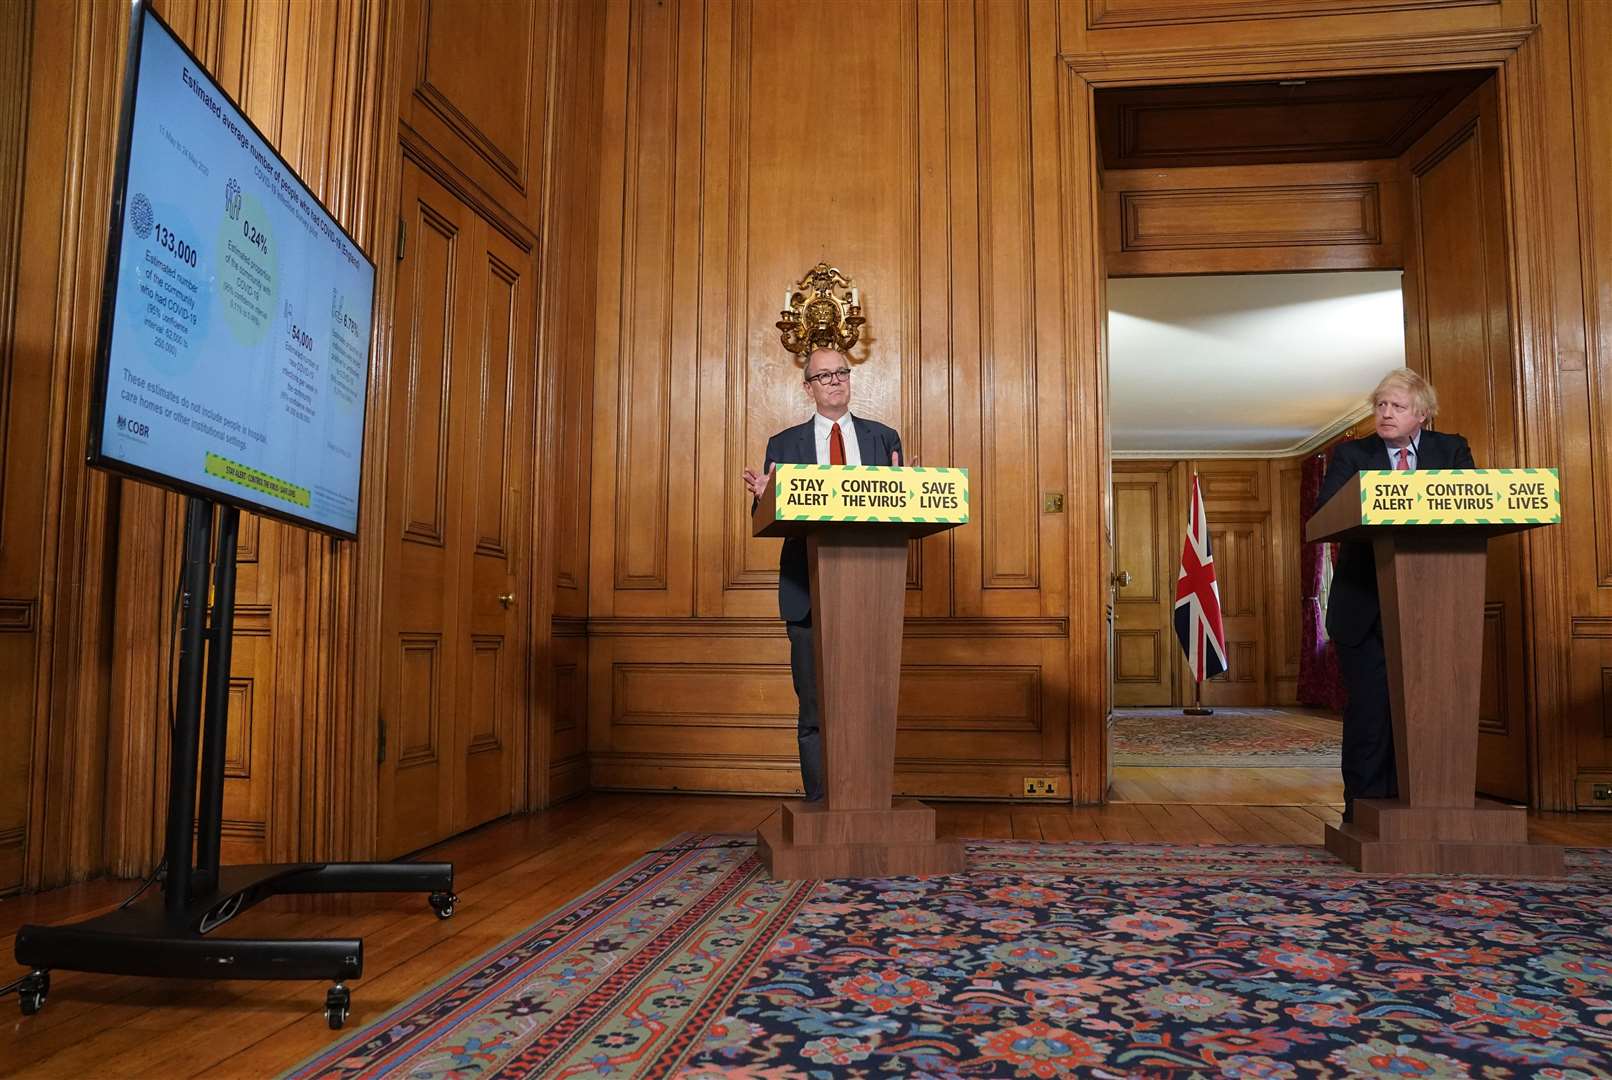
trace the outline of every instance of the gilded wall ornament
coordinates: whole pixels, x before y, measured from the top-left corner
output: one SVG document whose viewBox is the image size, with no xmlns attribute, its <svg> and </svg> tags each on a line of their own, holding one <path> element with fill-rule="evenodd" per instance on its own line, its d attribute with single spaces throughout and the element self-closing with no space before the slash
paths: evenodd
<svg viewBox="0 0 1612 1080">
<path fill-rule="evenodd" d="M 783 346 L 802 363 L 814 349 L 825 348 L 846 353 L 857 343 L 864 318 L 861 313 L 858 291 L 838 269 L 821 261 L 786 292 L 780 319 L 776 324 Z"/>
</svg>

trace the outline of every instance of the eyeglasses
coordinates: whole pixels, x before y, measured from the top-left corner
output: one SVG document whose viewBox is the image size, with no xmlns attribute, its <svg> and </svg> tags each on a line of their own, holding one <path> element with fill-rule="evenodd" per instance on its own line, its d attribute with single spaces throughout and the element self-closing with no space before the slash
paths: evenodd
<svg viewBox="0 0 1612 1080">
<path fill-rule="evenodd" d="M 820 372 L 814 375 L 806 376 L 806 381 L 813 382 L 823 385 L 848 381 L 851 375 L 851 371 L 848 367 L 834 370 Z"/>
</svg>

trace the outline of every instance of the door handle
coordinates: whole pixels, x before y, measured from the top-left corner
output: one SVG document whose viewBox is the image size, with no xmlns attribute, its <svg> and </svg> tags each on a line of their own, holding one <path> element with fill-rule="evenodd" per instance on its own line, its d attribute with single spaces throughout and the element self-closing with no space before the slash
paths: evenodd
<svg viewBox="0 0 1612 1080">
<path fill-rule="evenodd" d="M 1133 582 L 1133 577 L 1129 571 L 1120 571 L 1111 575 L 1111 583 L 1114 588 L 1124 588 L 1129 586 Z"/>
<path fill-rule="evenodd" d="M 511 592 L 498 595 L 498 602 L 506 609 L 514 607 L 515 595 Z"/>
</svg>

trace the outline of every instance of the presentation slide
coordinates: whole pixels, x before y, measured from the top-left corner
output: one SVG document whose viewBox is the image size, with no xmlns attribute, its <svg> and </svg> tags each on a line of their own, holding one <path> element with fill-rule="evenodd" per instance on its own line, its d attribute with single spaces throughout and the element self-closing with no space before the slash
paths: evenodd
<svg viewBox="0 0 1612 1080">
<path fill-rule="evenodd" d="M 141 48 L 100 443 L 100 456 L 213 492 L 219 497 L 347 535 L 355 535 L 375 270 L 297 178 L 262 141 L 159 21 L 146 17 Z"/>
</svg>

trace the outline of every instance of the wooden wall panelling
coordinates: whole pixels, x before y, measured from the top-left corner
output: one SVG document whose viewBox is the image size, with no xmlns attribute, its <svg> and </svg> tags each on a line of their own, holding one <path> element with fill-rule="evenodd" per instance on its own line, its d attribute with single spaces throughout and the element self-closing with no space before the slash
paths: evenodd
<svg viewBox="0 0 1612 1080">
<path fill-rule="evenodd" d="M 1107 305 L 1092 82 L 1066 61 L 1040 76 L 1032 69 L 1032 84 L 1046 87 L 1032 99 L 1056 101 L 1055 119 L 1062 133 L 1059 184 L 1065 305 L 1063 346 L 1072 360 L 1066 377 L 1070 416 L 1078 421 L 1067 441 L 1070 483 L 1066 506 L 1068 514 L 1071 624 L 1105 627 L 1095 638 L 1089 631 L 1070 642 L 1071 747 L 1072 790 L 1076 803 L 1104 802 L 1110 780 L 1109 737 L 1110 676 L 1105 637 L 1110 595 L 1107 578 L 1114 568 L 1109 561 L 1109 436 L 1106 425 Z M 1064 36 L 1052 23 L 1067 12 L 1067 4 L 1034 7 L 1038 34 L 1058 32 L 1062 53 Z"/>
<path fill-rule="evenodd" d="M 1110 170 L 1171 170 L 1186 167 L 1394 160 L 1446 111 L 1479 83 L 1483 73 L 1457 69 L 1445 71 L 1371 75 L 1341 78 L 1240 81 L 1210 84 L 1108 88 L 1097 94 L 1104 166 Z"/>
<path fill-rule="evenodd" d="M 1229 510 L 1254 510 L 1269 511 L 1271 506 L 1269 459 L 1201 459 L 1191 461 L 1184 479 L 1189 491 L 1192 474 L 1198 475 L 1201 492 L 1209 512 Z"/>
<path fill-rule="evenodd" d="M 1612 157 L 1612 77 L 1602 47 L 1612 29 L 1612 11 L 1601 5 L 1574 0 L 1568 21 L 1560 11 L 1551 11 L 1550 28 L 1566 31 L 1551 38 L 1559 52 L 1569 52 L 1576 154 L 1580 236 L 1563 248 L 1580 250 L 1583 260 L 1584 289 L 1564 291 L 1563 303 L 1582 303 L 1589 364 L 1568 350 L 1561 357 L 1561 367 L 1574 373 L 1570 378 L 1577 397 L 1565 448 L 1572 456 L 1573 492 L 1580 511 L 1565 519 L 1575 534 L 1574 550 L 1594 557 L 1583 569 L 1575 568 L 1574 610 L 1597 615 L 1612 613 L 1612 506 L 1612 348 L 1612 242 L 1612 177 L 1598 164 Z M 1561 320 L 1572 328 L 1571 307 Z M 1612 756 L 1612 745 L 1598 751 Z M 1561 172 L 1551 173 L 1560 187 Z"/>
<path fill-rule="evenodd" d="M 896 782 L 898 790 L 918 797 L 968 796 L 1011 799 L 1022 795 L 1024 776 L 1053 776 L 1064 798 L 1070 789 L 1068 703 L 1063 674 L 1067 663 L 1067 627 L 1062 620 L 1027 620 L 1025 637 L 1010 637 L 1000 629 L 983 638 L 970 634 L 966 626 L 936 626 L 933 636 L 914 626 L 904 643 L 901 693 L 898 708 Z"/>
<path fill-rule="evenodd" d="M 1302 530 L 1309 511 L 1300 505 L 1303 457 L 1271 461 L 1274 507 L 1271 519 L 1271 590 L 1269 671 L 1271 675 L 1269 705 L 1294 706 L 1298 704 L 1298 682 L 1303 626 L 1303 591 L 1301 575 L 1303 535 Z"/>
<path fill-rule="evenodd" d="M 1067 403 L 1061 337 L 1063 295 L 1060 245 L 1030 243 L 1032 222 L 1057 219 L 1059 137 L 1049 100 L 1037 112 L 1027 44 L 1051 25 L 1052 5 L 834 5 L 835 14 L 867 28 L 838 78 L 837 120 L 869 144 L 892 148 L 825 184 L 802 126 L 797 87 L 811 82 L 812 55 L 844 45 L 836 20 L 783 19 L 784 3 L 742 1 L 664 6 L 623 2 L 609 7 L 601 194 L 597 385 L 587 664 L 590 776 L 599 785 L 775 790 L 797 781 L 786 643 L 776 616 L 777 542 L 751 540 L 739 470 L 759 463 L 767 436 L 810 415 L 797 364 L 777 346 L 775 293 L 820 257 L 836 263 L 860 285 L 871 322 L 856 355 L 854 411 L 898 426 L 908 452 L 928 464 L 970 464 L 988 506 L 968 529 L 929 541 L 912 559 L 907 600 L 909 635 L 975 611 L 961 635 L 988 641 L 1006 634 L 985 668 L 1035 669 L 1038 700 L 1064 712 L 1037 721 L 1033 761 L 1058 776 L 1068 774 L 1068 652 L 1066 612 L 1066 517 L 1040 514 L 1040 489 L 1064 490 Z M 1022 768 L 973 771 L 993 710 L 978 702 L 978 716 L 960 726 L 947 760 L 922 766 L 969 794 L 1022 792 Z M 696 689 L 665 689 L 683 710 L 653 723 L 641 722 L 639 702 L 674 671 L 685 681 L 706 670 Z M 692 538 L 646 498 L 624 499 L 630 467 L 656 477 L 648 492 L 675 511 L 693 497 Z M 1045 667 L 1045 644 L 999 628 L 1029 619 L 1065 640 Z M 667 550 L 665 576 L 622 572 L 634 557 L 652 569 L 656 550 Z M 973 571 L 953 570 L 951 554 L 972 543 Z M 712 639 L 730 642 L 720 662 L 705 660 Z M 1001 203 L 981 213 L 980 183 Z M 695 582 L 691 606 L 683 600 L 682 575 Z M 694 304 L 680 300 L 689 266 Z M 691 425 L 674 411 L 696 401 Z M 723 432 L 722 454 L 709 453 L 715 432 Z"/>
<path fill-rule="evenodd" d="M 730 433 L 723 471 L 701 474 L 718 487 L 704 500 L 699 536 L 727 540 L 697 560 L 704 567 L 722 566 L 720 609 L 709 575 L 700 612 L 740 616 L 775 614 L 779 541 L 749 537 L 748 503 L 737 480 L 743 466 L 759 467 L 768 437 L 813 415 L 796 360 L 781 348 L 775 324 L 783 290 L 819 259 L 833 263 L 857 282 L 869 322 L 853 355 L 853 412 L 897 428 L 909 456 L 943 465 L 928 453 L 919 403 L 918 295 L 927 282 L 918 263 L 919 176 L 916 162 L 919 84 L 916 7 L 860 1 L 833 6 L 833 18 L 803 19 L 773 0 L 712 5 L 707 36 L 708 106 L 706 146 L 714 169 L 706 189 L 708 277 L 725 295 L 706 294 L 712 309 L 701 321 L 720 330 L 702 366 L 702 430 L 716 426 Z M 835 76 L 837 122 L 864 144 L 884 148 L 828 179 L 818 163 L 799 92 L 818 78 L 813 58 L 830 50 L 843 54 Z M 918 615 L 933 571 L 924 561 L 930 545 L 910 560 L 907 612 Z M 864 28 L 850 39 L 842 33 L 845 24 Z"/>
<path fill-rule="evenodd" d="M 961 90 L 973 77 L 968 65 L 951 63 L 952 55 L 970 46 L 973 12 L 961 4 L 920 4 L 916 11 L 917 105 L 915 163 L 918 170 L 917 243 L 917 293 L 908 309 L 916 313 L 915 347 L 908 350 L 917 356 L 916 398 L 922 444 L 914 458 L 919 464 L 957 465 L 950 414 L 953 389 L 951 355 L 958 342 L 953 316 L 953 296 L 967 281 L 968 267 L 953 260 L 953 205 L 949 164 L 963 134 L 951 113 L 968 99 Z M 956 529 L 922 540 L 920 612 L 927 617 L 947 616 L 954 608 Z M 950 288 L 935 287 L 943 272 Z"/>
<path fill-rule="evenodd" d="M 1041 492 L 1065 490 L 1064 356 L 1061 349 L 1046 349 L 1041 330 L 1043 304 L 1055 314 L 1059 288 L 1049 288 L 1043 273 L 1049 255 L 1036 225 L 1037 129 L 1031 94 L 1031 4 L 976 5 L 971 48 L 954 51 L 952 71 L 972 71 L 972 84 L 952 118 L 965 144 L 953 157 L 952 194 L 955 326 L 951 410 L 955 463 L 971 469 L 971 523 L 956 533 L 956 612 L 960 615 L 1022 616 L 1064 613 L 1067 518 L 1042 513 Z"/>
<path fill-rule="evenodd" d="M 740 479 L 744 468 L 762 468 L 765 443 L 772 432 L 745 420 L 751 396 L 767 399 L 793 423 L 809 411 L 809 400 L 798 390 L 801 371 L 771 335 L 782 300 L 771 295 L 797 280 L 805 266 L 785 271 L 767 263 L 768 252 L 752 260 L 752 147 L 757 138 L 765 144 L 780 134 L 773 117 L 761 117 L 761 130 L 753 136 L 751 74 L 759 61 L 752 55 L 751 38 L 756 18 L 753 3 L 715 4 L 708 12 L 705 58 L 714 77 L 707 80 L 702 151 L 710 165 L 703 191 L 701 312 L 712 329 L 699 361 L 700 429 L 724 431 L 720 453 L 698 455 L 696 613 L 701 616 L 777 616 L 776 589 L 779 540 L 756 540 L 750 536 L 749 497 Z M 772 194 L 765 172 L 760 183 L 762 199 Z M 853 407 L 861 384 L 860 370 L 853 383 Z M 858 269 L 844 264 L 841 269 L 855 278 Z M 765 208 L 760 227 L 767 228 Z"/>
<path fill-rule="evenodd" d="M 24 174 L 23 170 L 33 28 L 32 7 L 15 3 L 0 10 L 0 684 L 7 688 L 0 698 L 0 741 L 15 751 L 0 759 L 0 894 L 22 886 L 28 820 L 30 753 L 34 730 L 34 696 L 38 650 L 39 554 L 25 523 L 42 509 L 42 461 L 36 456 L 12 452 L 7 437 L 13 426 L 11 388 L 21 357 L 15 342 L 13 323 L 19 267 Z M 8 493 L 26 509 L 19 514 L 8 503 Z M 25 483 L 30 491 L 18 493 Z"/>
<path fill-rule="evenodd" d="M 1418 353 L 1426 375 L 1441 391 L 1439 427 L 1466 435 L 1479 465 L 1506 468 L 1522 464 L 1516 424 L 1515 369 L 1511 348 L 1505 206 L 1496 86 L 1491 82 L 1480 87 L 1411 147 L 1403 159 L 1410 217 L 1407 277 L 1416 293 Z M 1486 793 L 1520 800 L 1528 797 L 1528 742 L 1525 726 L 1526 705 L 1524 680 L 1498 666 L 1522 660 L 1523 636 L 1521 539 L 1512 535 L 1490 544 L 1487 596 L 1501 639 L 1486 652 L 1484 699 L 1497 709 L 1479 728 L 1479 785 Z"/>
<path fill-rule="evenodd" d="M 1269 514 L 1229 511 L 1217 513 L 1206 506 L 1223 620 L 1228 669 L 1203 684 L 1202 699 L 1207 705 L 1253 707 L 1270 705 L 1267 673 L 1270 644 L 1268 613 L 1271 599 L 1268 573 L 1269 551 Z M 1190 680 L 1182 697 L 1191 692 Z"/>
<path fill-rule="evenodd" d="M 619 123 L 622 139 L 611 139 L 603 173 L 601 207 L 622 206 L 621 219 L 601 224 L 600 294 L 596 381 L 589 604 L 592 614 L 687 615 L 692 613 L 695 404 L 697 394 L 698 262 L 684 256 L 700 237 L 699 143 L 703 51 L 701 9 L 693 0 L 663 4 L 612 5 L 609 23 L 610 56 L 629 60 L 627 71 L 611 70 L 606 113 L 606 136 Z"/>
<path fill-rule="evenodd" d="M 1605 753 L 1604 747 L 1612 741 L 1612 617 L 1579 617 L 1572 620 L 1569 665 L 1571 677 L 1570 698 L 1574 709 L 1572 733 L 1577 753 L 1574 790 L 1574 806 L 1580 809 L 1612 810 L 1612 796 L 1597 797 L 1596 785 L 1612 784 L 1612 761 Z"/>
<path fill-rule="evenodd" d="M 553 802 L 587 791 L 589 785 L 588 730 L 588 649 L 585 620 L 560 619 L 555 622 L 551 645 L 552 706 L 545 762 L 547 773 L 546 801 Z"/>
<path fill-rule="evenodd" d="M 1577 169 L 1570 179 L 1557 169 L 1546 173 L 1557 232 L 1558 323 L 1563 341 L 1556 358 L 1561 396 L 1561 459 L 1564 508 L 1562 538 L 1571 569 L 1568 599 L 1572 632 L 1568 642 L 1565 747 L 1576 775 L 1574 804 L 1582 808 L 1612 809 L 1612 799 L 1594 797 L 1596 785 L 1612 783 L 1612 584 L 1612 453 L 1606 445 L 1612 437 L 1612 196 L 1612 184 L 1602 163 L 1612 158 L 1612 75 L 1606 64 L 1604 42 L 1612 31 L 1612 11 L 1599 4 L 1575 2 L 1542 10 L 1541 64 L 1557 102 L 1570 96 L 1572 110 L 1553 109 L 1549 116 L 1552 160 L 1571 148 Z M 1539 740 L 1542 755 L 1554 749 L 1543 731 Z"/>
<path fill-rule="evenodd" d="M 543 304 L 538 318 L 540 377 L 534 469 L 535 562 L 532 643 L 535 715 L 528 752 L 528 804 L 535 809 L 586 790 L 586 632 L 589 499 L 593 401 L 592 394 L 599 213 L 598 198 L 604 11 L 597 3 L 570 2 L 556 11 L 555 56 L 545 157 L 547 175 L 540 278 Z"/>
<path fill-rule="evenodd" d="M 542 214 L 543 139 L 547 109 L 550 21 L 558 4 L 551 2 L 509 3 L 505 0 L 407 0 L 401 58 L 406 67 L 400 116 L 413 133 L 454 162 L 486 201 L 504 208 L 529 229 L 535 229 Z"/>
<path fill-rule="evenodd" d="M 1137 53 L 1211 45 L 1248 46 L 1426 37 L 1524 25 L 1533 21 L 1530 0 L 1061 0 L 1057 47 L 1064 54 Z"/>
<path fill-rule="evenodd" d="M 31 717 L 31 755 L 23 881 L 28 888 L 61 883 L 96 872 L 103 864 L 103 769 L 107 747 L 106 702 L 113 647 L 108 635 L 113 586 L 107 540 L 115 533 L 116 484 L 81 464 L 99 299 L 115 114 L 125 33 L 122 12 L 111 6 L 34 5 L 21 223 L 7 422 L 4 522 L 0 545 L 6 593 L 31 600 L 36 659 L 23 674 Z"/>
<path fill-rule="evenodd" d="M 380 831 L 378 750 L 381 694 L 380 653 L 386 597 L 383 590 L 387 478 L 395 350 L 407 337 L 398 333 L 394 320 L 399 248 L 398 224 L 402 199 L 401 98 L 405 75 L 399 49 L 407 32 L 406 11 L 392 0 L 363 5 L 341 84 L 349 88 L 342 132 L 345 161 L 350 163 L 339 183 L 339 203 L 354 233 L 376 264 L 376 279 L 359 517 L 360 543 L 337 546 L 322 584 L 329 594 L 330 616 L 306 637 L 307 647 L 323 651 L 323 663 L 309 666 L 308 699 L 329 721 L 306 745 L 316 756 L 312 788 L 321 797 L 313 813 L 304 814 L 304 849 L 308 857 L 376 858 Z"/>
<path fill-rule="evenodd" d="M 604 14 L 601 5 L 579 2 L 566 5 L 568 21 L 559 51 L 562 62 L 550 152 L 551 198 L 545 233 L 543 277 L 544 307 L 539 322 L 547 397 L 539 412 L 545 426 L 538 474 L 549 481 L 549 496 L 538 499 L 539 514 L 551 518 L 555 537 L 552 564 L 555 615 L 584 618 L 587 614 L 588 520 L 592 434 L 595 309 L 598 257 L 601 98 Z"/>
<path fill-rule="evenodd" d="M 797 704 L 790 680 L 787 639 L 764 619 L 715 625 L 705 637 L 667 636 L 651 622 L 640 628 L 595 629 L 589 637 L 590 772 L 593 786 L 605 788 L 798 793 L 800 783 L 795 733 Z M 1064 628 L 1058 620 L 1035 620 L 1023 635 L 979 636 L 976 627 L 955 627 L 937 619 L 905 639 L 897 740 L 897 788 L 907 794 L 1011 798 L 1022 793 L 1023 776 L 1050 774 L 1066 779 L 1067 705 L 1058 686 L 1043 673 L 1059 671 L 1065 661 Z"/>
<path fill-rule="evenodd" d="M 1105 171 L 1103 181 L 1106 265 L 1111 276 L 1395 268 L 1401 265 L 1399 182 L 1393 160 L 1293 165 L 1260 165 Z"/>
</svg>

